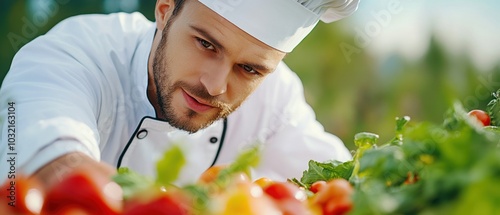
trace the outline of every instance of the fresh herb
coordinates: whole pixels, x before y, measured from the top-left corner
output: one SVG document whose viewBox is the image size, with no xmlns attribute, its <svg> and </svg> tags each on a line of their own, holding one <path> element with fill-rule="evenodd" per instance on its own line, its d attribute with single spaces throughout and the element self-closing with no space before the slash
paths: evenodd
<svg viewBox="0 0 500 215">
<path fill-rule="evenodd" d="M 491 125 L 496 126 L 500 126 L 500 89 L 493 93 L 492 92 L 493 99 L 488 103 L 487 108 L 487 112 L 491 119 Z"/>
</svg>

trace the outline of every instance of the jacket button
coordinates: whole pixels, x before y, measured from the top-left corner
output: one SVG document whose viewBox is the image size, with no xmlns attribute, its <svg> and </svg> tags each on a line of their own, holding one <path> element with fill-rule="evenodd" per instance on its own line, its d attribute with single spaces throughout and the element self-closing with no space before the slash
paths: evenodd
<svg viewBox="0 0 500 215">
<path fill-rule="evenodd" d="M 143 129 L 144 130 L 140 130 L 137 134 L 136 137 L 139 139 L 143 139 L 147 136 L 148 132 L 147 130 Z"/>
<path fill-rule="evenodd" d="M 219 138 L 213 137 L 210 138 L 210 143 L 214 144 L 215 143 L 219 140 L 217 139 Z"/>
</svg>

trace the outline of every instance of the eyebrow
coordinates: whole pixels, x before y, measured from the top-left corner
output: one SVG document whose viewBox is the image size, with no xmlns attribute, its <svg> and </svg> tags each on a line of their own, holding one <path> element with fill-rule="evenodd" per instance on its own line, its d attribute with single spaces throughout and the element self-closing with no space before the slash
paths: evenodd
<svg viewBox="0 0 500 215">
<path fill-rule="evenodd" d="M 269 72 L 269 73 L 274 71 L 276 69 L 273 69 L 264 65 L 251 63 L 247 62 L 241 64 L 249 66 L 259 71 L 265 72 Z"/>
<path fill-rule="evenodd" d="M 210 42 L 218 49 L 222 52 L 227 52 L 227 51 L 223 45 L 209 33 L 206 30 L 199 27 L 193 25 L 189 25 L 189 27 L 196 31 L 196 32 L 200 34 L 204 37 Z M 265 72 L 272 72 L 276 69 L 273 69 L 269 67 L 264 65 L 247 62 L 245 62 L 241 64 L 244 65 L 246 65 L 251 67 L 257 70 Z"/>
<path fill-rule="evenodd" d="M 201 28 L 196 26 L 190 25 L 190 27 L 196 31 L 196 32 L 200 34 L 208 40 L 217 48 L 223 52 L 226 52 L 226 50 L 224 46 L 222 46 L 220 42 L 216 39 L 209 33 L 205 30 Z"/>
</svg>

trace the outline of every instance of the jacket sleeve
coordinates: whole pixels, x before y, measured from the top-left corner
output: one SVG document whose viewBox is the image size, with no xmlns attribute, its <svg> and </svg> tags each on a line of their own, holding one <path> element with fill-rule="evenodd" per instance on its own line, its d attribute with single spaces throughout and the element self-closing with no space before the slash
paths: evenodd
<svg viewBox="0 0 500 215">
<path fill-rule="evenodd" d="M 14 157 L 16 174 L 30 174 L 48 162 L 68 152 L 79 151 L 89 155 L 96 160 L 100 160 L 100 151 L 98 145 L 99 135 L 96 128 L 96 116 L 99 111 L 99 90 L 100 84 L 92 70 L 99 70 L 90 61 L 80 50 L 76 48 L 76 43 L 85 43 L 85 41 L 73 34 L 69 35 L 61 34 L 59 29 L 67 28 L 76 23 L 64 22 L 55 28 L 52 33 L 39 37 L 22 48 L 16 55 L 8 74 L 4 80 L 0 92 L 0 116 L 4 117 L 8 115 L 9 104 L 13 104 L 15 111 L 15 123 L 10 123 L 6 120 L 2 120 L 0 155 L 1 161 Z M 15 128 L 15 138 L 9 140 L 8 128 L 9 124 L 14 124 Z M 1 169 L 14 168 L 5 162 L 0 162 Z M 6 177 L 6 171 L 0 171 L 0 182 Z"/>
<path fill-rule="evenodd" d="M 324 161 L 331 160 L 346 161 L 351 159 L 351 155 L 340 139 L 334 135 L 326 132 L 323 127 L 316 119 L 314 111 L 306 102 L 304 95 L 302 83 L 296 74 L 283 64 L 281 64 L 273 77 L 266 81 L 277 83 L 273 85 L 272 90 L 267 90 L 261 95 L 269 106 L 266 110 L 273 109 L 267 116 L 267 124 L 262 137 L 264 144 L 263 156 L 261 165 L 256 170 L 256 177 L 260 177 L 265 176 L 283 180 L 294 177 L 301 178 L 303 170 L 307 170 L 309 160 Z"/>
</svg>

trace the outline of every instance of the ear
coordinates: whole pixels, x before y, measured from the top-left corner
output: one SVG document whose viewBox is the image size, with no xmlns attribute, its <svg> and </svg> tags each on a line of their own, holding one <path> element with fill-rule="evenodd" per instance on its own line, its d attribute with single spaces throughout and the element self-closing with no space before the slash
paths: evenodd
<svg viewBox="0 0 500 215">
<path fill-rule="evenodd" d="M 168 20 L 171 15 L 174 8 L 174 0 L 157 0 L 155 7 L 155 12 L 156 26 L 159 31 L 163 30 Z"/>
</svg>

